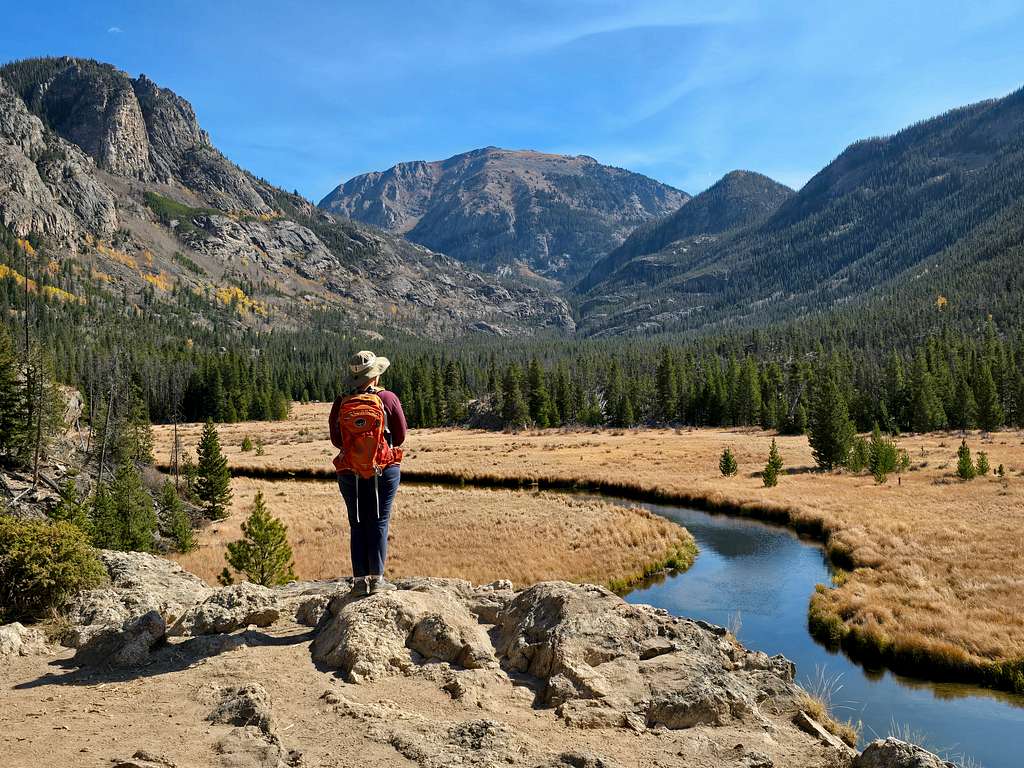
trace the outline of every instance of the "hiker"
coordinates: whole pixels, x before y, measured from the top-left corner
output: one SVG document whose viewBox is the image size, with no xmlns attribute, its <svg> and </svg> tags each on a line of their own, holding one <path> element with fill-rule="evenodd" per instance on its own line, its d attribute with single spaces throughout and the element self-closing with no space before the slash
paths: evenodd
<svg viewBox="0 0 1024 768">
<path fill-rule="evenodd" d="M 389 523 L 393 503 L 400 481 L 401 446 L 407 434 L 407 423 L 400 401 L 395 394 L 378 386 L 380 377 L 390 365 L 389 359 L 361 350 L 350 359 L 344 394 L 335 400 L 330 415 L 330 434 L 332 442 L 340 451 L 334 460 L 340 491 L 346 504 L 351 533 L 351 558 L 354 579 L 351 594 L 357 596 L 396 589 L 384 578 Z"/>
</svg>

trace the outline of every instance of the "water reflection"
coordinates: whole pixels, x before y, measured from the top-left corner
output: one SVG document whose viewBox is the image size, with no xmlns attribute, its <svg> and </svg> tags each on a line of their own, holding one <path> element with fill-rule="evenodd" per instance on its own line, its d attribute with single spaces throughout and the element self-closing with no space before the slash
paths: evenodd
<svg viewBox="0 0 1024 768">
<path fill-rule="evenodd" d="M 701 550 L 693 567 L 687 572 L 635 590 L 627 598 L 630 602 L 651 604 L 673 612 L 736 628 L 741 642 L 770 654 L 782 653 L 796 663 L 800 681 L 807 684 L 821 669 L 828 677 L 842 676 L 833 704 L 839 716 L 863 721 L 865 739 L 888 736 L 895 728 L 908 729 L 919 739 L 924 738 L 933 749 L 946 751 L 951 760 L 966 755 L 987 768 L 1017 768 L 1024 743 L 1024 697 L 955 683 L 931 683 L 875 669 L 869 670 L 815 642 L 808 632 L 806 617 L 809 598 L 817 583 L 830 583 L 830 572 L 822 548 L 783 528 L 754 521 L 653 504 L 642 505 L 689 528 Z"/>
</svg>

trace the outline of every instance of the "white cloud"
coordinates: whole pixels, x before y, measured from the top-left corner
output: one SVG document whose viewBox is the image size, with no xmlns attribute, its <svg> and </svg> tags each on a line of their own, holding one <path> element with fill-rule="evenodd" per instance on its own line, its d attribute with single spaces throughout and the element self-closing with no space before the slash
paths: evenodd
<svg viewBox="0 0 1024 768">
<path fill-rule="evenodd" d="M 122 29 L 117 26 L 112 26 L 107 29 L 108 34 L 122 34 Z"/>
</svg>

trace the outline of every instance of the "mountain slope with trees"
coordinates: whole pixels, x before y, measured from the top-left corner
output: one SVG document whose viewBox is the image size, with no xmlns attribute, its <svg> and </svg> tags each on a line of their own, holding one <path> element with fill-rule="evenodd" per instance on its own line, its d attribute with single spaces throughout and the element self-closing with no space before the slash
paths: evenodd
<svg viewBox="0 0 1024 768">
<path fill-rule="evenodd" d="M 977 326 L 989 312 L 1005 327 L 1020 321 L 1020 308 L 1007 298 L 1006 282 L 1016 285 L 1015 255 L 1020 251 L 1024 189 L 1024 91 L 961 108 L 910 127 L 894 135 L 854 143 L 765 220 L 718 237 L 689 240 L 685 260 L 649 279 L 642 290 L 622 291 L 610 282 L 581 312 L 587 332 L 703 328 L 724 325 L 763 325 L 847 306 L 854 309 L 896 296 L 913 298 L 913 304 L 902 302 L 893 310 L 902 320 L 928 313 L 939 301 L 948 315 Z"/>
<path fill-rule="evenodd" d="M 690 198 L 686 193 L 631 171 L 599 164 L 594 158 L 485 147 L 440 161 L 400 163 L 385 171 L 360 175 L 338 186 L 320 202 L 320 208 L 403 235 L 408 239 L 495 273 L 514 274 L 521 269 L 569 283 L 585 273 L 599 257 L 619 244 L 637 226 L 676 210 Z"/>
</svg>

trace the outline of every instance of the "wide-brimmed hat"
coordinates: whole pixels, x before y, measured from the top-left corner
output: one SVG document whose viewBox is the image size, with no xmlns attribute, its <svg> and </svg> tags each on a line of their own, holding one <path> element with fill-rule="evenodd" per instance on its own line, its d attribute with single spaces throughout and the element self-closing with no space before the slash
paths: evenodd
<svg viewBox="0 0 1024 768">
<path fill-rule="evenodd" d="M 390 361 L 385 357 L 375 355 L 373 352 L 364 350 L 357 353 L 349 359 L 349 373 L 346 379 L 347 389 L 362 389 L 373 379 L 381 375 L 390 365 Z"/>
</svg>

